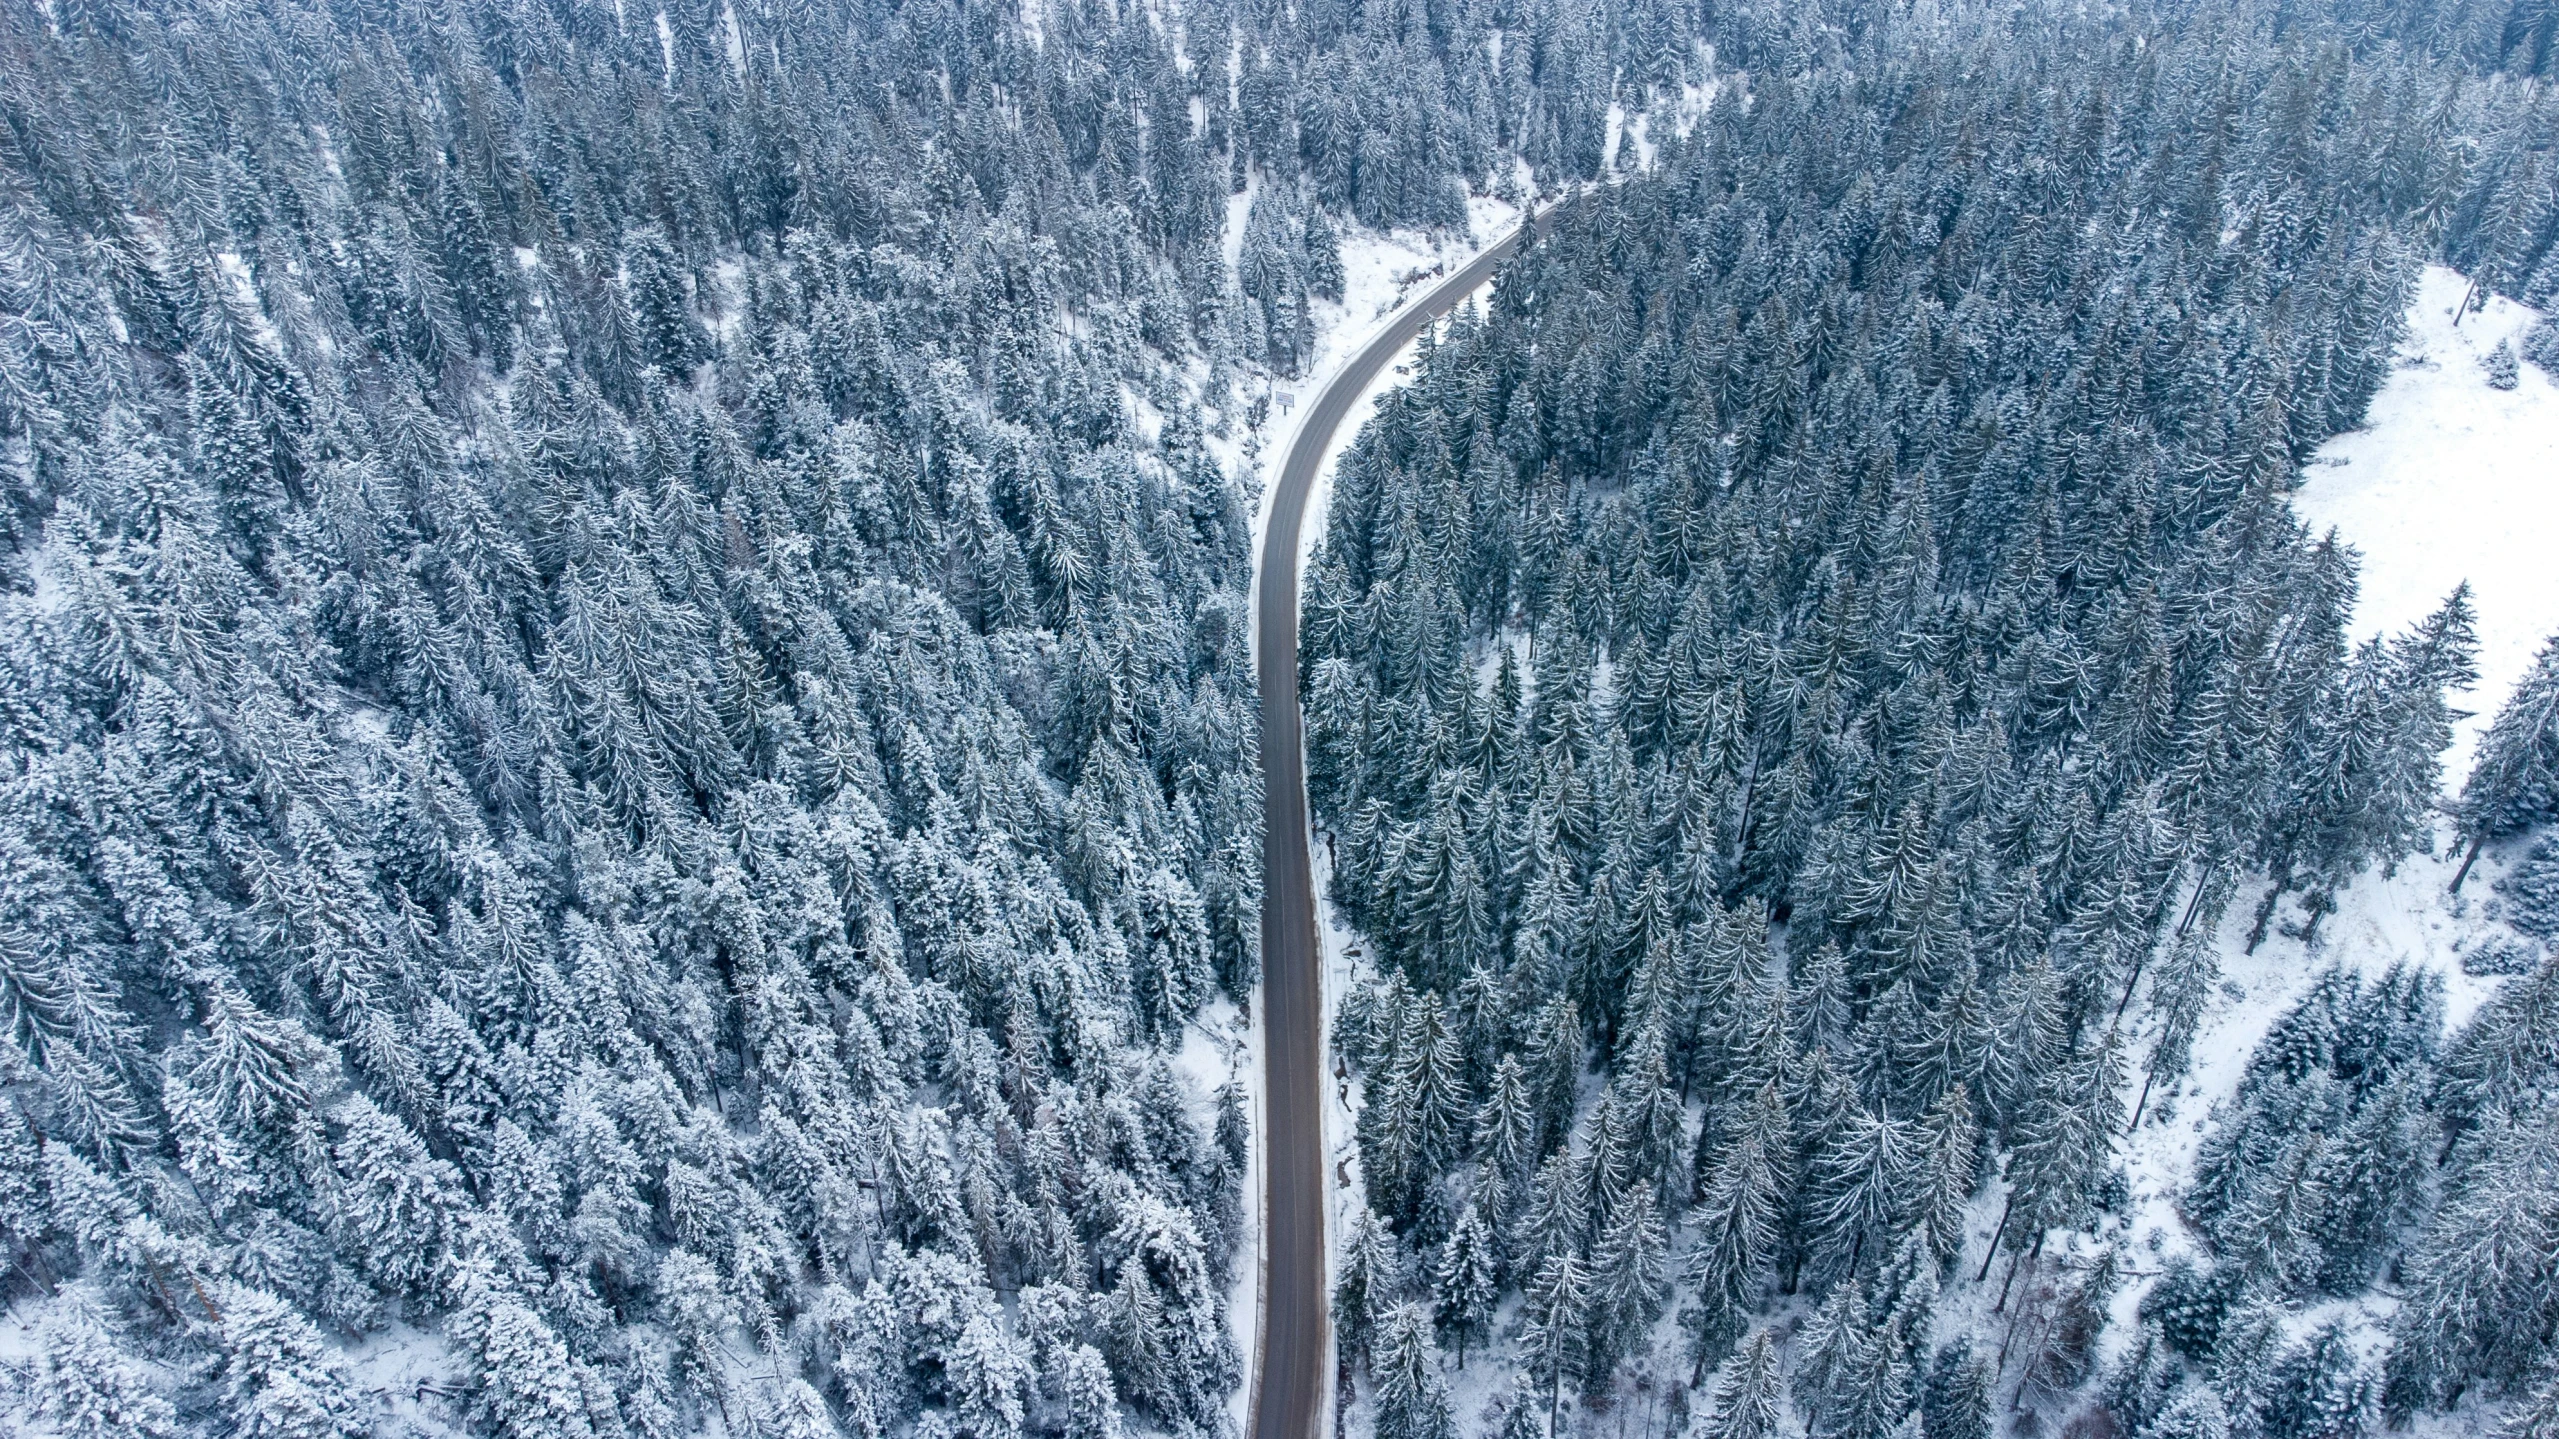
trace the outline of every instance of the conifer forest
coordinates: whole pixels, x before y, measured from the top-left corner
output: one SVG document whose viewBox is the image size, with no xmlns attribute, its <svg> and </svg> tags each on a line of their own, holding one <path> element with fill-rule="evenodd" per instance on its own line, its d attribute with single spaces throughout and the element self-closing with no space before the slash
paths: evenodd
<svg viewBox="0 0 2559 1439">
<path fill-rule="evenodd" d="M 2497 614 L 2466 584 L 2377 625 L 2356 537 L 2305 523 L 2295 501 L 2399 377 L 2426 373 L 2558 444 L 2559 8 L 2546 0 L 0 0 L 0 1439 L 2436 1439 L 2559 1439 L 2559 613 Z M 1295 614 L 1307 805 L 1322 918 L 1326 1381 L 1301 1433 L 1255 1420 L 1265 1229 L 1265 835 L 1257 556 L 1278 462 L 1329 369 L 1429 274 L 1517 231 L 1520 245 L 1353 410 L 1312 510 Z M 2406 513 L 2426 535 L 2559 529 L 2548 468 L 2512 513 Z M 2489 621 L 2551 637 L 2507 661 Z"/>
</svg>

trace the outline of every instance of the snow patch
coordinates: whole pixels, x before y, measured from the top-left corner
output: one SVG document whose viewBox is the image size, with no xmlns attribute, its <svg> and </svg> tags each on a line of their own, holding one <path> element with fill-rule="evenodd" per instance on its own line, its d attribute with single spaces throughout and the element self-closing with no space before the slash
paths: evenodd
<svg viewBox="0 0 2559 1439">
<path fill-rule="evenodd" d="M 1213 1136 L 1216 1119 L 1215 1091 L 1231 1079 L 1240 1080 L 1250 1099 L 1251 1134 L 1241 1183 L 1243 1228 L 1236 1236 L 1234 1277 L 1226 1297 L 1229 1335 L 1245 1362 L 1248 1379 L 1227 1396 L 1227 1409 L 1239 1435 L 1250 1430 L 1251 1373 L 1257 1365 L 1260 1314 L 1259 1293 L 1263 1176 L 1260 1138 L 1267 1122 L 1260 1080 L 1264 1042 L 1259 1009 L 1248 1019 L 1230 998 L 1220 995 L 1203 1007 L 1184 1030 L 1182 1046 L 1169 1062 L 1194 1102 L 1194 1119 L 1203 1135 Z"/>
<path fill-rule="evenodd" d="M 2481 361 L 2502 341 L 2515 342 L 2541 315 L 2501 296 L 2456 323 L 2454 313 L 2470 281 L 2451 269 L 2431 265 L 2423 270 L 2396 368 L 2372 403 L 2364 428 L 2334 438 L 2318 451 L 2292 504 L 2315 534 L 2332 528 L 2364 555 L 2354 625 L 2360 634 L 2400 631 L 2434 611 L 2457 584 L 2470 582 L 2477 616 L 2480 676 L 2447 759 L 2447 783 L 2457 790 L 2479 736 L 2527 669 L 2542 641 L 2559 627 L 2559 570 L 2546 555 L 2559 463 L 2559 386 L 2536 365 L 2522 364 L 2515 390 L 2491 388 Z"/>
<path fill-rule="evenodd" d="M 1285 456 L 1312 401 L 1388 315 L 1437 276 L 1461 265 L 1481 250 L 1473 236 L 1497 238 L 1516 228 L 1525 213 L 1521 205 L 1488 195 L 1468 199 L 1469 234 L 1433 234 L 1410 230 L 1380 232 L 1346 224 L 1339 238 L 1345 290 L 1341 302 L 1316 301 L 1314 311 L 1318 340 L 1305 376 L 1295 380 L 1264 377 L 1271 404 L 1261 430 L 1236 444 L 1252 453 Z M 1322 532 L 1332 466 L 1364 423 L 1371 409 L 1356 405 L 1335 434 L 1320 466 L 1300 538 L 1301 559 Z M 1258 593 L 1263 552 L 1275 486 L 1265 484 L 1256 499 L 1253 554 L 1254 593 Z M 1409 365 L 1410 345 L 1380 372 L 1362 398 L 1369 403 L 1405 381 L 1396 368 Z M 1240 236 L 1242 219 L 1230 207 L 1230 236 Z"/>
</svg>

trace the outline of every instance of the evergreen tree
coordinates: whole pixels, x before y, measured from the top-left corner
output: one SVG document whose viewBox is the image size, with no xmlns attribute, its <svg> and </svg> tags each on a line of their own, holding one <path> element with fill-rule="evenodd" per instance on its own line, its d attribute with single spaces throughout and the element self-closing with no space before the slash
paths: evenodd
<svg viewBox="0 0 2559 1439">
<path fill-rule="evenodd" d="M 221 1356 L 216 1374 L 222 1408 L 232 1432 L 260 1439 L 315 1439 L 342 1434 L 356 1423 L 356 1399 L 343 1366 L 316 1328 L 275 1294 L 233 1284 L 222 1288 L 215 1301 L 219 1318 Z M 520 1433 L 585 1435 L 582 1413 L 574 1426 L 553 1430 L 517 1428 Z"/>
<path fill-rule="evenodd" d="M 1499 1294 L 1497 1249 L 1492 1226 L 1477 1200 L 1469 1199 L 1442 1248 L 1434 1275 L 1438 1298 L 1438 1322 L 1457 1342 L 1459 1367 L 1464 1368 L 1467 1342 L 1488 1334 Z"/>
<path fill-rule="evenodd" d="M 2467 847 L 2452 884 L 2455 894 L 2489 838 L 2551 815 L 2559 801 L 2559 721 L 2559 636 L 2544 643 L 2531 669 L 2518 684 L 2482 738 L 2455 812 Z"/>
<path fill-rule="evenodd" d="M 2173 1400 L 2146 1432 L 2155 1439 L 2226 1439 L 2232 1428 L 2221 1399 L 2210 1386 L 2191 1384 Z"/>
<path fill-rule="evenodd" d="M 1725 1366 L 1714 1387 L 1709 1414 L 1700 1431 L 1709 1439 L 1771 1439 L 1779 1432 L 1784 1406 L 1784 1391 L 1774 1346 L 1767 1331 L 1754 1332 Z"/>
<path fill-rule="evenodd" d="M 50 1432 L 72 1439 L 172 1439 L 184 1433 L 176 1410 L 83 1296 L 67 1295 L 55 1301 L 40 1330 L 27 1381 L 32 1392 L 34 1418 Z"/>
<path fill-rule="evenodd" d="M 1921 1432 L 1926 1439 L 1984 1439 L 1997 1431 L 1997 1371 L 1993 1360 L 1967 1345 L 1951 1344 L 1939 1349 L 1932 1359 L 1920 1391 Z"/>
<path fill-rule="evenodd" d="M 1372 1213 L 1361 1213 L 1346 1228 L 1339 1253 L 1333 1297 L 1333 1324 L 1346 1353 L 1358 1354 L 1366 1350 L 1378 1323 L 1392 1302 L 1402 1280 L 1392 1231 Z"/>
<path fill-rule="evenodd" d="M 1465 231 L 1471 199 L 1594 179 L 1506 261 L 1492 300 L 1435 331 L 1339 465 L 1300 613 L 1311 801 L 1337 848 L 1332 895 L 1393 976 L 1336 1030 L 1367 1092 L 1345 1353 L 1408 1299 L 1407 1244 L 1462 1355 L 1514 1287 L 1546 1403 L 1648 1354 L 1674 1224 L 1698 1203 L 1694 1363 L 1723 1359 L 1769 1283 L 1860 1275 L 1872 1305 L 1823 1424 L 1877 1427 L 1901 1404 L 1978 1147 L 2009 1151 L 2012 1253 L 2108 1203 L 2118 1044 L 2148 1044 L 2146 1084 L 2183 1077 L 2214 989 L 2217 920 L 2243 883 L 2309 941 L 2359 870 L 2423 847 L 2471 645 L 2465 595 L 2404 635 L 2357 646 L 2353 557 L 2287 513 L 2300 462 L 2380 389 L 2422 260 L 2540 305 L 2555 291 L 2549 109 L 2493 77 L 2553 68 L 2549 8 L 2338 6 L 2171 16 L 1767 6 L 985 8 L 456 5 L 341 13 L 66 2 L 0 16 L 11 124 L 0 257 L 0 1255 L 37 1290 L 96 1297 L 93 1386 L 20 1387 L 19 1426 L 204 1424 L 247 1432 L 356 1432 L 388 1422 L 334 1358 L 393 1318 L 450 1346 L 468 1425 L 495 1433 L 1115 1434 L 1209 1427 L 1243 1372 L 1224 1323 L 1247 1142 L 1240 1091 L 1197 1094 L 1168 1055 L 1214 995 L 1256 983 L 1261 854 L 1249 492 L 1272 387 L 1350 329 L 1356 230 Z M 2518 975 L 2440 1055 L 2423 984 L 2339 989 L 2271 1048 L 2185 1199 L 2217 1261 L 2165 1338 L 2237 1395 L 2276 1365 L 2264 1284 L 2351 1291 L 2405 1254 L 2391 1409 L 2528 1389 L 2546 1359 L 2548 985 Z M 2546 820 L 2533 680 L 2490 736 L 2459 817 L 2470 852 Z M 2026 1266 L 2029 1403 L 2080 1369 L 2089 1276 Z M 2559 863 L 2524 843 L 2500 904 L 2526 927 L 2559 908 Z M 1440 1428 L 1422 1381 L 1398 1413 Z"/>
<path fill-rule="evenodd" d="M 2331 1323 L 2285 1353 L 2269 1376 L 2270 1385 L 2257 1409 L 2257 1427 L 2272 1439 L 2355 1439 L 2369 1431 L 2375 1408 L 2374 1382 L 2341 1326 Z"/>
<path fill-rule="evenodd" d="M 1531 1372 L 1544 1380 L 1548 1387 L 1546 1434 L 1555 1435 L 1563 1388 L 1568 1379 L 1580 1379 L 1588 1360 L 1586 1326 L 1593 1299 L 1588 1273 L 1577 1259 L 1567 1253 L 1547 1257 L 1525 1290 L 1524 1323 L 1520 1341 L 1531 1362 Z"/>
<path fill-rule="evenodd" d="M 1399 1305 L 1381 1320 L 1371 1365 L 1377 1386 L 1377 1431 L 1381 1439 L 1446 1439 L 1455 1432 L 1447 1392 L 1437 1373 L 1438 1352 L 1429 1316 L 1416 1305 Z"/>
<path fill-rule="evenodd" d="M 1791 1147 L 1785 1107 L 1774 1084 L 1763 1087 L 1716 1158 L 1700 1166 L 1708 1173 L 1695 1214 L 1699 1238 L 1689 1260 L 1688 1278 L 1712 1313 L 1738 1315 L 1750 1306 L 1776 1251 L 1784 1174 L 1781 1166 Z"/>
<path fill-rule="evenodd" d="M 2501 339 L 2481 361 L 2481 367 L 2489 388 L 2499 390 L 2511 390 L 2517 387 L 2519 380 L 2519 366 L 2511 340 Z"/>
</svg>

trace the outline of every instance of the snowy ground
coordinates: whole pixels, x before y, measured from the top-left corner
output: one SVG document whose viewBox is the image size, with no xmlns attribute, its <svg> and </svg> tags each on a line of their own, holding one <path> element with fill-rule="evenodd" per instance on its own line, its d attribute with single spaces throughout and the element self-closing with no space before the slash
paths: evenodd
<svg viewBox="0 0 2559 1439">
<path fill-rule="evenodd" d="M 2539 314 L 2501 297 L 2454 326 L 2452 312 L 2469 285 L 2463 276 L 2443 267 L 2427 267 L 2411 310 L 2400 363 L 2371 407 L 2365 428 L 2337 437 L 2319 450 L 2294 501 L 2297 514 L 2317 532 L 2332 527 L 2364 555 L 2356 623 L 2363 633 L 2399 630 L 2431 613 L 2459 582 L 2470 581 L 2478 617 L 2481 678 L 2446 770 L 2454 785 L 2465 772 L 2471 747 L 2546 637 L 2559 627 L 2559 568 L 2546 557 L 2559 503 L 2559 387 L 2538 366 L 2523 364 L 2516 390 L 2490 389 L 2479 360 L 2501 340 L 2516 341 Z"/>
<path fill-rule="evenodd" d="M 1234 1281 L 1228 1296 L 1228 1329 L 1245 1364 L 1248 1380 L 1229 1396 L 1226 1409 L 1238 1435 L 1249 1433 L 1250 1376 L 1257 1361 L 1263 1176 L 1259 1136 L 1263 1131 L 1261 1068 L 1263 1033 L 1258 1008 L 1249 1022 L 1231 1000 L 1221 996 L 1204 1007 L 1187 1028 L 1172 1065 L 1197 1101 L 1195 1116 L 1203 1134 L 1214 1134 L 1216 1090 L 1232 1077 L 1241 1076 L 1251 1100 L 1250 1119 L 1256 1142 L 1248 1146 L 1245 1174 L 1242 1179 L 1244 1230 L 1239 1239 Z"/>
<path fill-rule="evenodd" d="M 369 1338 L 346 1354 L 356 1390 L 366 1395 L 377 1421 L 377 1439 L 433 1439 L 467 1432 L 465 1390 L 459 1359 L 443 1335 L 421 1331 L 402 1324 Z"/>
<path fill-rule="evenodd" d="M 2448 1030 L 2466 1022 L 2503 981 L 2463 974 L 2455 948 L 2490 927 L 2476 899 L 2494 879 L 2493 860 L 2483 861 L 2458 905 L 2446 899 L 2453 864 L 2441 857 L 2417 856 L 2404 862 L 2390 875 L 2370 870 L 2347 891 L 2311 946 L 2278 931 L 2251 956 L 2242 952 L 2253 905 L 2263 890 L 2244 887 L 2220 932 L 2223 989 L 2196 1039 L 2192 1069 L 2178 1085 L 2154 1092 L 2139 1128 L 2121 1151 L 2132 1201 L 2129 1217 L 2114 1231 L 2124 1240 L 2129 1279 L 2115 1301 L 2106 1352 L 2112 1355 L 2131 1339 L 2137 1302 L 2167 1260 L 2198 1245 L 2175 1211 L 2176 1199 L 2192 1181 L 2197 1155 L 2218 1104 L 2233 1093 L 2256 1046 L 2279 1017 L 2333 964 L 2373 979 L 2400 961 L 2432 971 L 2444 979 Z M 2388 1294 L 2377 1291 L 2363 1300 L 2317 1306 L 2295 1320 L 2301 1333 L 2337 1317 L 2364 1326 L 2363 1338 L 2376 1347 L 2393 1307 Z M 2420 1416 L 2411 1429 L 2418 1435 L 2476 1433 L 2483 1426 L 2475 1407 L 2449 1416 Z M 1997 1213 L 1986 1198 L 1968 1263 L 1977 1266 Z M 2135 1058 L 2146 1056 L 2149 1034 L 2136 1036 Z"/>
</svg>

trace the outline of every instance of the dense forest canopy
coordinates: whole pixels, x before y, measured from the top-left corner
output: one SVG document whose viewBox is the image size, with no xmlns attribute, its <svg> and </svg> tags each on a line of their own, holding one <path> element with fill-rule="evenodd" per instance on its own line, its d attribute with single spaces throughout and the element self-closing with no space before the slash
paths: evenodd
<svg viewBox="0 0 2559 1439">
<path fill-rule="evenodd" d="M 1766 1434 L 1781 1382 L 1815 1436 L 1988 1435 L 1997 1413 L 2070 1415 L 2095 1384 L 2100 1330 L 2130 1266 L 2121 1137 L 2182 1074 L 2217 987 L 2224 914 L 2251 951 L 2278 928 L 2309 943 L 2354 878 L 2430 845 L 2455 694 L 2474 679 L 2467 593 L 2403 635 L 2352 642 L 2353 554 L 2293 520 L 2286 499 L 2317 442 L 2357 423 L 2390 367 L 2417 262 L 2452 247 L 2495 284 L 2547 294 L 2550 208 L 2537 160 L 2453 131 L 2446 68 L 2371 42 L 2358 17 L 2194 13 L 2171 25 L 1913 12 L 1826 27 L 1718 16 L 1722 54 L 1750 69 L 1648 173 L 1576 203 L 1503 275 L 1488 315 L 1449 326 L 1343 462 L 1303 607 L 1310 789 L 1335 860 L 1334 900 L 1377 949 L 1379 976 L 1342 997 L 1334 1044 L 1368 1089 L 1358 1139 L 1369 1218 L 1353 1226 L 1336 1308 L 1345 1345 L 1366 1358 L 1380 1434 L 1431 1435 L 1449 1401 L 1414 1354 L 1496 1338 L 1526 1435 L 1574 1388 L 1599 1411 L 1728 1361 L 1698 1405 L 1713 1436 Z M 2549 1167 L 2558 1069 L 2547 965 L 2446 1047 L 2439 978 L 2400 968 L 2367 985 L 2341 969 L 2277 1026 L 2218 1122 L 2181 1209 L 2204 1251 L 2147 1300 L 2134 1352 L 2101 1387 L 2109 1421 L 2132 1433 L 2334 1435 L 2487 1392 L 2539 1390 L 2559 1307 Z M 2408 1286 L 2377 1372 L 2338 1329 L 2287 1337 L 2288 1317 L 2394 1273 Z M 2546 770 L 2470 804 L 2476 834 L 2549 819 Z M 2546 683 L 2502 725 L 2527 769 L 2551 744 Z M 1998 1228 L 1977 1269 L 1953 1267 L 1986 1182 Z M 2547 101 L 2523 86 L 2499 134 L 2532 133 Z M 1791 1373 L 1756 1338 L 1790 1332 Z"/>
<path fill-rule="evenodd" d="M 39 1432 L 309 1434 L 400 1424 L 346 1362 L 435 1334 L 445 1422 L 519 1436 L 960 1432 L 980 1439 L 1216 1428 L 1241 1373 L 1227 1318 L 1246 1140 L 1243 1090 L 1171 1064 L 1205 1001 L 1256 981 L 1260 804 L 1244 618 L 1252 483 L 1209 450 L 1247 424 L 1239 374 L 1304 364 L 1319 302 L 1342 289 L 1338 226 L 1450 224 L 1512 147 L 1592 171 L 1609 73 L 1589 9 L 1512 18 L 1503 62 L 1481 16 L 1113 6 L 13 4 L 0 19 L 0 490 L 5 490 L 0 882 L 0 1239 L 41 1331 L 16 1398 Z M 1696 30 L 1686 14 L 1648 19 L 1675 84 Z M 1222 245 L 1237 191 L 1252 196 L 1240 267 Z"/>
<path fill-rule="evenodd" d="M 1083 1438 L 1227 1431 L 1250 1097 L 1219 1016 L 1257 983 L 1261 828 L 1246 606 L 1263 379 L 1305 371 L 1363 232 L 1465 229 L 1468 200 L 1605 180 L 1430 352 L 1347 464 L 1305 606 L 1315 801 L 1340 841 L 1337 897 L 1390 961 L 1336 1030 L 1367 1091 L 1359 1172 L 1375 1216 L 1342 1235 L 1340 1333 L 1382 1435 L 1437 1439 L 1454 1423 L 1433 1355 L 1483 1353 L 1539 1392 L 1500 1409 L 1510 1439 L 1660 1370 L 1718 1435 L 1761 1435 L 1793 1405 L 1825 1433 L 1979 1435 L 1995 1409 L 2093 1389 L 2143 1434 L 2307 1433 L 2541 1383 L 2553 1298 L 2549 968 L 2449 1040 L 2423 975 L 2324 984 L 2259 1056 L 2189 1204 L 2211 1258 L 2155 1285 L 2136 1361 L 2095 1380 L 2088 1343 L 2119 1269 L 2047 1240 L 2098 1222 L 2125 1093 L 2185 1067 L 2224 910 L 2274 880 L 2254 923 L 2312 933 L 2341 884 L 2425 841 L 2466 611 L 2368 647 L 2345 642 L 2352 557 L 2297 530 L 2283 501 L 2307 447 L 2354 421 L 2384 375 L 2413 264 L 2437 256 L 2527 301 L 2558 292 L 2547 4 L 2230 6 L 2109 13 L 1644 0 L 1129 4 L 0 1 L 0 1258 L 14 1320 L 0 1421 L 30 1435 Z M 1998 1361 L 1930 1314 L 1983 1184 L 2005 1182 L 2007 1270 L 2036 1326 Z M 2547 821 L 2554 741 L 2544 683 L 2462 802 L 2480 844 Z M 2286 1307 L 2368 1286 L 2403 1250 L 2426 1258 L 2379 1380 L 2341 1338 L 2285 1336 Z M 2377 1199 L 2392 1164 L 2433 1187 Z"/>
</svg>

